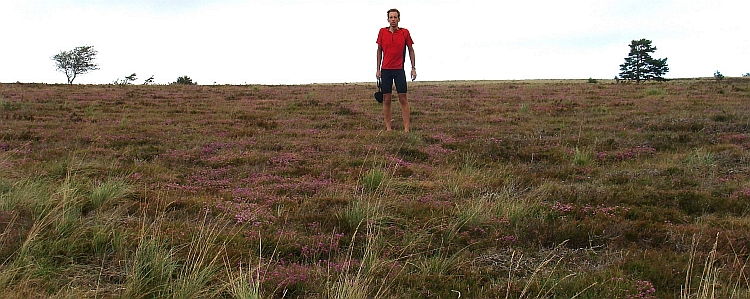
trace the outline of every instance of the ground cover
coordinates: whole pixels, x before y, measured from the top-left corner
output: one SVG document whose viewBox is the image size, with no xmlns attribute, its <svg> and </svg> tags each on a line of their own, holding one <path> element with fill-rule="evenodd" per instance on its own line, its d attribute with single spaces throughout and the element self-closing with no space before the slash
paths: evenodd
<svg viewBox="0 0 750 299">
<path fill-rule="evenodd" d="M 323 84 L 284 86 L 153 86 L 0 84 L 0 298 L 638 298 L 747 298 L 750 239 L 750 153 L 750 79 L 727 78 L 721 80 L 680 80 L 651 84 L 617 84 L 605 81 L 514 81 L 424 82 L 411 84 L 412 132 L 384 132 L 381 108 L 372 98 L 373 84 Z"/>
</svg>

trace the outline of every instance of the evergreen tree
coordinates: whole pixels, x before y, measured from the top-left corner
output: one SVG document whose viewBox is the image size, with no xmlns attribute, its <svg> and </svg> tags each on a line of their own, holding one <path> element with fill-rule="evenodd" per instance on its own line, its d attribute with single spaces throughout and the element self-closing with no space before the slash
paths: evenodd
<svg viewBox="0 0 750 299">
<path fill-rule="evenodd" d="M 620 77 L 625 80 L 635 80 L 639 83 L 643 80 L 664 80 L 663 75 L 667 73 L 669 70 L 667 63 L 667 58 L 659 59 L 652 58 L 650 54 L 657 50 L 656 48 L 651 45 L 652 41 L 645 39 L 641 39 L 639 40 L 633 40 L 630 45 L 630 51 L 628 57 L 625 58 L 625 63 L 620 65 Z"/>
</svg>

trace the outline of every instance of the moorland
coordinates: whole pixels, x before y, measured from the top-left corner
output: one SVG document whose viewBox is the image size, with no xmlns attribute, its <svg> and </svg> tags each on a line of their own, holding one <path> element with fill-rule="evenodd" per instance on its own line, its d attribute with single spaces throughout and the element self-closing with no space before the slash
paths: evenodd
<svg viewBox="0 0 750 299">
<path fill-rule="evenodd" d="M 399 107 L 394 107 L 394 132 L 384 132 L 381 106 L 372 98 L 375 84 L 245 85 L 240 86 L 0 84 L 0 298 L 706 298 L 748 298 L 750 245 L 750 80 L 743 78 L 671 80 L 667 82 L 635 84 L 581 80 L 416 82 L 410 86 L 412 132 L 400 132 Z"/>
</svg>

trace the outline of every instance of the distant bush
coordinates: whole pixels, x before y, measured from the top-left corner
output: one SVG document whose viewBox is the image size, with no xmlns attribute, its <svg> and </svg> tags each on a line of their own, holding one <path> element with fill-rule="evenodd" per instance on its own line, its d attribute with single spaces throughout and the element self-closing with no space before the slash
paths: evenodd
<svg viewBox="0 0 750 299">
<path fill-rule="evenodd" d="M 713 76 L 716 81 L 720 81 L 724 79 L 724 75 L 722 74 L 717 70 L 714 74 Z"/>
<path fill-rule="evenodd" d="M 153 84 L 154 78 L 153 74 L 152 76 L 144 81 L 143 85 L 146 85 Z"/>
<path fill-rule="evenodd" d="M 588 84 L 589 83 L 595 84 L 599 82 L 597 80 L 590 77 L 588 80 Z"/>
<path fill-rule="evenodd" d="M 176 81 L 170 84 L 190 85 L 197 85 L 197 82 L 193 82 L 191 78 L 188 76 L 181 76 L 183 77 L 178 77 Z"/>
<path fill-rule="evenodd" d="M 137 76 L 136 73 L 132 73 L 131 75 L 127 76 L 123 79 L 122 80 L 118 79 L 115 79 L 113 82 L 114 85 L 128 85 L 132 84 L 133 81 L 137 80 Z"/>
</svg>

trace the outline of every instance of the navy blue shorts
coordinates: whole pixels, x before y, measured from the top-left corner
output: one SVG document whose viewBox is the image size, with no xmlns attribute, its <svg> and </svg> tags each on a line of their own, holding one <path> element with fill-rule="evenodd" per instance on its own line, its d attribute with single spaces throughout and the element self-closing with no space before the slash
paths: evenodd
<svg viewBox="0 0 750 299">
<path fill-rule="evenodd" d="M 392 86 L 395 82 L 397 92 L 400 94 L 403 93 L 407 93 L 407 84 L 405 72 L 403 69 L 397 70 L 393 70 L 381 69 L 381 89 L 384 94 L 388 94 L 392 93 Z"/>
</svg>

